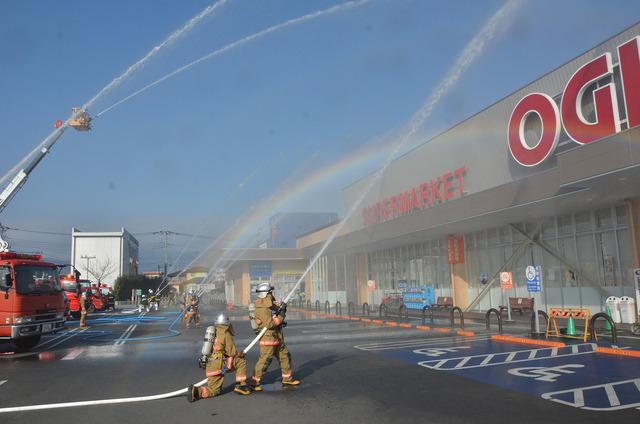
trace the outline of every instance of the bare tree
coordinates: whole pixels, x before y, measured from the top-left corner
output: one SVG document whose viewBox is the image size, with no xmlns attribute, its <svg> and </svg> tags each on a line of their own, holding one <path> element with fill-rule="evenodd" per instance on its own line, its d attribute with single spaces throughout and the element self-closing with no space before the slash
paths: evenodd
<svg viewBox="0 0 640 424">
<path fill-rule="evenodd" d="M 105 259 L 107 260 L 101 261 L 96 261 L 96 265 L 89 268 L 88 272 L 93 279 L 95 279 L 99 287 L 100 283 L 116 270 L 116 264 L 112 262 L 110 258 Z"/>
</svg>

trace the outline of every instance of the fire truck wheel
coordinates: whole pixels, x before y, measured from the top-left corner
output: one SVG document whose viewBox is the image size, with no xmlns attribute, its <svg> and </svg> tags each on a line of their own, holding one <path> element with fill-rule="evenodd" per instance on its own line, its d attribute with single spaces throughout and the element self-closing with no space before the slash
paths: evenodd
<svg viewBox="0 0 640 424">
<path fill-rule="evenodd" d="M 29 337 L 21 338 L 14 340 L 14 343 L 19 351 L 27 351 L 34 347 L 38 344 L 40 340 L 40 336 L 39 335 L 37 336 L 33 336 Z"/>
</svg>

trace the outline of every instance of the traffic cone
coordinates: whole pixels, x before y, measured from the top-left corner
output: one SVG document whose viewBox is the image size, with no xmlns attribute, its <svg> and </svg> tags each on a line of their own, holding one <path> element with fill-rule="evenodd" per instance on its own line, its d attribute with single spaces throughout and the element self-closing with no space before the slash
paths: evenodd
<svg viewBox="0 0 640 424">
<path fill-rule="evenodd" d="M 612 329 L 610 322 L 607 320 L 605 320 L 604 327 L 606 330 L 611 331 Z M 612 312 L 609 306 L 607 305 L 605 308 L 605 314 L 612 318 Z"/>
<path fill-rule="evenodd" d="M 576 334 L 576 329 L 574 319 L 572 316 L 569 316 L 567 323 L 567 328 L 566 335 L 573 336 L 577 335 Z"/>
</svg>

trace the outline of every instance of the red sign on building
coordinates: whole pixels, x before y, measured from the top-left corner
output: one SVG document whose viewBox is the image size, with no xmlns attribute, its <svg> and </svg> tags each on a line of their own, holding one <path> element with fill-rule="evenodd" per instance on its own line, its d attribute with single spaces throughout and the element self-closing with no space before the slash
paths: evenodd
<svg viewBox="0 0 640 424">
<path fill-rule="evenodd" d="M 453 265 L 456 264 L 461 264 L 465 262 L 464 253 L 464 237 L 460 235 L 461 236 L 454 236 L 452 235 L 447 237 L 447 249 L 448 263 Z"/>
</svg>

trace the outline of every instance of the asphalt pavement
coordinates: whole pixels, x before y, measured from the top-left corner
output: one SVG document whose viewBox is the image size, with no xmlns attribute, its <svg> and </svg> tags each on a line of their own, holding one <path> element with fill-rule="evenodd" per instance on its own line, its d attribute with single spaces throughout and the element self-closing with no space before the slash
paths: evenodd
<svg viewBox="0 0 640 424">
<path fill-rule="evenodd" d="M 0 423 L 67 423 L 79 420 L 92 423 L 174 423 L 187 421 L 198 423 L 366 423 L 419 422 L 442 423 L 550 422 L 575 423 L 637 423 L 640 415 L 640 358 L 611 357 L 595 353 L 595 344 L 581 343 L 558 349 L 494 342 L 482 326 L 467 325 L 474 333 L 463 336 L 436 325 L 430 331 L 334 318 L 318 317 L 308 313 L 289 312 L 285 337 L 292 356 L 295 376 L 303 381 L 299 387 L 282 388 L 276 360 L 263 380 L 264 392 L 243 396 L 233 393 L 234 378 L 228 375 L 222 396 L 189 404 L 185 396 L 153 401 L 11 413 L 0 413 Z M 180 321 L 171 327 L 177 315 L 176 309 L 147 313 L 107 313 L 91 316 L 88 330 L 80 331 L 76 322 L 69 322 L 67 331 L 43 339 L 40 345 L 29 354 L 12 354 L 6 345 L 0 359 L 0 408 L 6 407 L 142 396 L 171 392 L 203 379 L 205 374 L 197 365 L 204 329 L 215 317 L 221 307 L 206 306 L 202 308 L 203 326 L 186 330 Z M 232 317 L 238 347 L 243 348 L 251 341 L 253 334 L 243 311 L 235 311 Z M 248 355 L 250 374 L 257 359 L 258 349 L 254 348 Z"/>
</svg>

